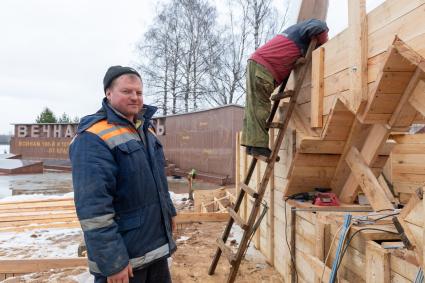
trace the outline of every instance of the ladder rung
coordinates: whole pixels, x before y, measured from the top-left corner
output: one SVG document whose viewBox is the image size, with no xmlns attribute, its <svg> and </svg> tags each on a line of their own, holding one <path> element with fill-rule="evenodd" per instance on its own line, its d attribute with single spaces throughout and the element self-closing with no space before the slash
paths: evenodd
<svg viewBox="0 0 425 283">
<path fill-rule="evenodd" d="M 243 230 L 247 230 L 249 227 L 241 217 L 230 207 L 227 208 L 227 209 L 230 215 L 234 220 Z"/>
<path fill-rule="evenodd" d="M 276 94 L 270 97 L 272 98 L 269 98 L 273 101 L 275 101 L 279 100 L 293 96 L 294 92 L 293 90 L 290 90 Z"/>
<path fill-rule="evenodd" d="M 269 124 L 268 127 L 269 128 L 276 128 L 280 129 L 283 128 L 284 124 L 280 122 L 273 122 Z"/>
<path fill-rule="evenodd" d="M 243 190 L 252 197 L 254 198 L 258 198 L 259 195 L 258 194 L 256 191 L 247 185 L 243 183 L 240 183 L 240 188 Z"/>
<path fill-rule="evenodd" d="M 227 258 L 230 264 L 233 264 L 236 260 L 236 255 L 232 252 L 231 248 L 224 243 L 221 237 L 217 239 L 217 244 L 220 249 L 225 257 Z"/>
</svg>

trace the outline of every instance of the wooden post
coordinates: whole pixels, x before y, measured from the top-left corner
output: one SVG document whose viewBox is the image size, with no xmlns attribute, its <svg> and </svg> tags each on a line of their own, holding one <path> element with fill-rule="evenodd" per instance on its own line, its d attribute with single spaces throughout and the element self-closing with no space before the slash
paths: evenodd
<svg viewBox="0 0 425 283">
<path fill-rule="evenodd" d="M 244 149 L 243 154 L 243 173 L 244 179 L 246 178 L 248 171 L 247 173 L 248 167 L 248 157 L 246 152 Z M 247 204 L 249 196 L 246 195 L 243 200 L 242 206 L 243 214 L 243 218 L 246 222 L 248 220 L 247 209 Z"/>
<path fill-rule="evenodd" d="M 275 179 L 274 170 L 273 168 L 271 175 L 269 183 L 270 185 L 270 196 L 269 209 L 268 213 L 269 217 L 268 216 L 270 230 L 268 242 L 269 242 L 269 262 L 273 267 L 274 265 L 274 261 L 275 239 L 275 232 L 274 219 L 275 209 L 274 205 L 275 195 Z M 275 137 L 275 129 L 271 129 L 270 132 L 270 141 L 271 147 L 274 143 Z"/>
<path fill-rule="evenodd" d="M 425 187 L 422 187 L 423 198 L 422 199 L 422 215 L 425 215 Z M 425 272 L 425 248 L 423 248 L 422 253 L 422 270 L 424 270 Z M 425 227 L 423 227 L 422 232 L 423 230 L 422 240 L 422 244 L 424 244 L 425 242 Z"/>
<path fill-rule="evenodd" d="M 390 201 L 386 197 L 385 193 L 379 183 L 374 174 L 358 150 L 354 147 L 352 147 L 347 156 L 346 161 L 351 169 L 354 180 L 355 179 L 356 183 L 360 185 L 363 191 L 367 197 L 372 207 L 375 211 L 389 209 L 394 209 L 394 207 Z"/>
<path fill-rule="evenodd" d="M 326 249 L 325 248 L 326 234 L 329 230 L 329 224 L 326 224 L 318 219 L 317 220 L 315 226 L 315 257 L 318 259 L 323 262 L 325 259 L 325 253 Z M 316 278 L 315 279 L 315 283 L 323 283 L 319 280 L 321 279 L 321 274 L 317 274 Z"/>
<path fill-rule="evenodd" d="M 366 139 L 361 152 L 361 156 L 367 166 L 371 166 L 375 160 L 378 154 L 379 150 L 388 138 L 390 131 L 389 127 L 385 125 L 381 124 L 375 124 L 370 131 Z M 359 183 L 352 172 L 349 176 L 342 190 L 340 195 L 340 199 L 344 202 L 351 203 L 354 201 Z"/>
<path fill-rule="evenodd" d="M 261 170 L 261 169 L 263 162 L 258 162 L 256 168 L 256 188 L 258 189 L 260 186 L 262 177 Z M 259 225 L 259 226 L 255 233 L 255 245 L 258 250 L 261 250 L 261 240 L 260 242 L 261 236 L 261 225 Z M 252 202 L 251 205 L 251 211 L 254 203 L 255 202 Z M 260 215 L 259 213 L 257 216 L 257 220 Z"/>
<path fill-rule="evenodd" d="M 419 80 L 409 99 L 409 103 L 418 111 L 423 115 L 425 115 L 425 81 L 423 80 Z"/>
<path fill-rule="evenodd" d="M 241 155 L 240 157 L 241 146 L 240 144 L 241 132 L 237 132 L 239 133 L 236 133 L 236 153 L 235 160 L 236 158 L 235 167 L 236 165 L 235 170 L 236 174 L 235 179 L 235 186 L 236 196 L 239 195 L 240 189 L 240 185 L 239 187 L 240 181 L 240 159 Z M 239 213 L 240 215 L 240 212 Z"/>
<path fill-rule="evenodd" d="M 189 200 L 192 200 L 193 202 L 193 178 L 189 176 L 188 175 L 188 179 L 189 195 Z"/>
<path fill-rule="evenodd" d="M 319 128 L 323 126 L 323 109 L 324 87 L 324 48 L 320 47 L 312 53 L 312 77 L 311 81 L 312 85 L 311 98 L 311 127 L 317 127 Z"/>
<path fill-rule="evenodd" d="M 367 34 L 367 21 L 365 0 L 348 0 L 348 26 L 350 37 L 349 41 L 350 41 L 348 52 L 349 60 L 349 71 L 351 96 L 347 104 L 353 113 L 357 113 L 358 111 L 367 100 L 368 96 L 367 81 L 367 74 L 368 47 L 367 43 L 368 39 Z"/>
<path fill-rule="evenodd" d="M 296 261 L 296 215 L 296 211 L 294 207 L 291 207 L 291 213 L 290 217 L 291 221 L 291 236 L 290 240 L 291 254 L 292 259 L 291 262 L 291 282 L 293 283 L 297 282 Z"/>
<path fill-rule="evenodd" d="M 384 283 L 391 282 L 390 277 L 391 274 L 390 269 L 390 255 L 389 251 L 384 249 L 378 244 L 373 241 L 368 241 L 366 245 L 366 283 Z"/>
<path fill-rule="evenodd" d="M 326 20 L 327 13 L 328 9 L 328 0 L 303 0 L 301 4 L 297 20 L 298 23 L 305 20 L 312 18 L 314 18 L 322 20 Z"/>
</svg>

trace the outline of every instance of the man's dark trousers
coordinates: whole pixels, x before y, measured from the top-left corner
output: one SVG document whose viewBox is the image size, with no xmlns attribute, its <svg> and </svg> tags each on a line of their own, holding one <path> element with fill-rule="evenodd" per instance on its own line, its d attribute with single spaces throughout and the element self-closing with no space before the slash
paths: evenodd
<svg viewBox="0 0 425 283">
<path fill-rule="evenodd" d="M 168 265 L 167 258 L 155 262 L 145 268 L 136 270 L 133 271 L 134 277 L 130 279 L 129 283 L 171 283 L 171 277 Z M 94 283 L 107 283 L 107 278 L 100 276 L 96 276 Z"/>
</svg>

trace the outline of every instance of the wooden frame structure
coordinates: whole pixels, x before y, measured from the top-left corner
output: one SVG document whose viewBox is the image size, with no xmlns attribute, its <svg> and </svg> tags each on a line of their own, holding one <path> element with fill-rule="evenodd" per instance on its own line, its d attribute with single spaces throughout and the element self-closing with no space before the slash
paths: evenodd
<svg viewBox="0 0 425 283">
<path fill-rule="evenodd" d="M 253 240 L 255 245 L 287 280 L 303 282 L 322 282 L 316 274 L 324 269 L 324 283 L 330 271 L 328 261 L 325 265 L 324 260 L 342 217 L 335 215 L 347 212 L 368 218 L 371 212 L 358 212 L 366 207 L 353 204 L 360 191 L 366 196 L 370 204 L 369 210 L 397 213 L 396 206 L 399 201 L 393 194 L 403 192 L 405 199 L 421 184 L 425 184 L 425 164 L 413 155 L 422 150 L 424 142 L 416 142 L 419 146 L 399 145 L 404 138 L 415 140 L 414 136 L 408 134 L 411 124 L 424 123 L 425 87 L 424 79 L 425 55 L 425 28 L 420 24 L 425 15 L 425 1 L 406 1 L 388 0 L 366 15 L 364 1 L 349 1 L 349 27 L 314 52 L 310 79 L 304 81 L 296 109 L 279 153 L 281 160 L 277 163 L 265 197 L 270 209 Z M 339 272 L 341 280 L 352 282 L 390 282 L 409 282 L 413 281 L 420 265 L 420 257 L 405 249 L 389 249 L 382 244 L 386 241 L 401 241 L 400 236 L 387 232 L 397 232 L 388 215 L 382 227 L 386 232 L 361 231 L 353 240 Z M 297 193 L 312 191 L 316 188 L 329 188 L 341 198 L 343 204 L 331 213 L 300 203 L 285 201 L 288 197 Z M 415 221 L 405 215 L 424 215 L 419 207 L 410 212 L 403 211 L 399 217 L 401 223 L 413 224 L 416 236 L 410 236 L 417 247 L 422 242 L 423 228 Z M 237 155 L 237 180 L 242 180 L 251 158 L 241 148 Z M 245 220 L 253 202 L 248 199 L 241 204 L 240 216 Z M 255 187 L 265 168 L 260 167 L 248 186 Z M 276 132 L 271 131 L 271 141 L 275 138 Z M 388 176 L 388 171 L 395 177 L 394 182 Z M 415 254 L 423 254 L 420 248 Z"/>
</svg>

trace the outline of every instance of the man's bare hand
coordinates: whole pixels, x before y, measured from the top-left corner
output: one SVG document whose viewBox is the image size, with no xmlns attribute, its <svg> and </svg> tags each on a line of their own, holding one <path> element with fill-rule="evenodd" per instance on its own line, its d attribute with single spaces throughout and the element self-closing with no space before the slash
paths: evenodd
<svg viewBox="0 0 425 283">
<path fill-rule="evenodd" d="M 131 264 L 129 263 L 124 269 L 117 273 L 111 276 L 107 277 L 107 283 L 128 283 L 130 277 L 133 277 L 133 272 Z"/>
</svg>

